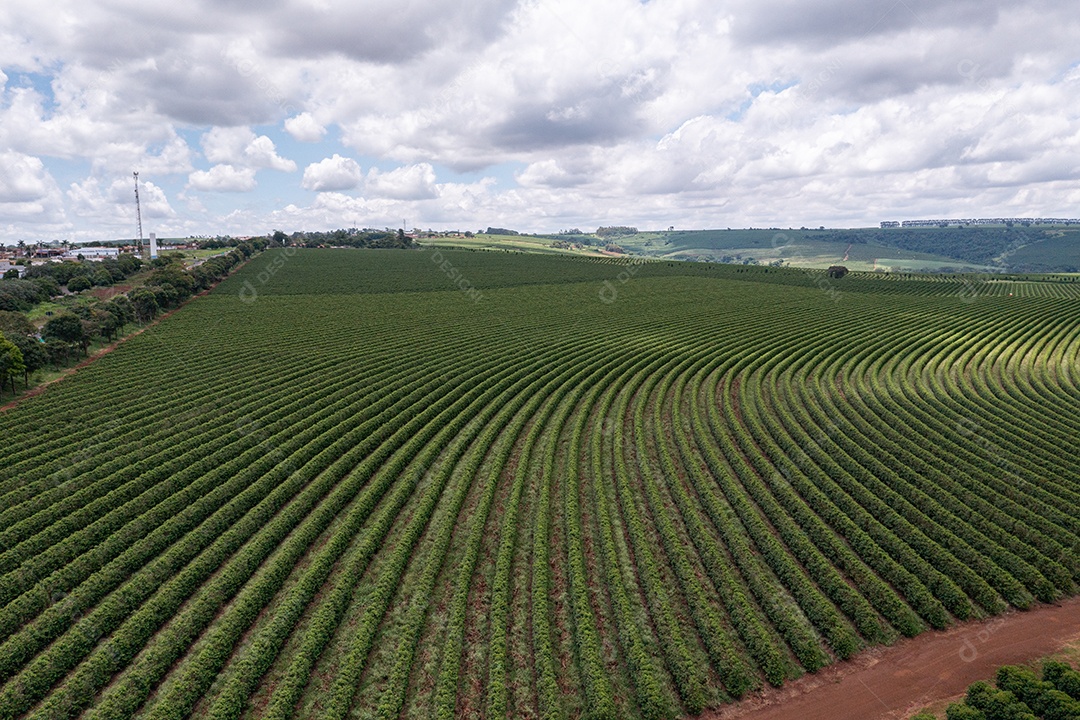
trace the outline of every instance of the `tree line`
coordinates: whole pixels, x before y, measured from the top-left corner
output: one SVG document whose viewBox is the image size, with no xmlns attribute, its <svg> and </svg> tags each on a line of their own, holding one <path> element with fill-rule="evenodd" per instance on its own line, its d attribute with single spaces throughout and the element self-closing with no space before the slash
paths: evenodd
<svg viewBox="0 0 1080 720">
<path fill-rule="evenodd" d="M 1003 666 L 997 670 L 994 686 L 983 680 L 970 685 L 962 702 L 950 704 L 946 712 L 947 720 L 1072 720 L 1080 716 L 1080 674 L 1067 663 L 1059 661 L 1045 661 L 1041 669 L 1041 677 L 1032 669 L 1020 666 Z M 928 711 L 913 716 L 911 720 L 936 720 L 936 716 Z"/>
<path fill-rule="evenodd" d="M 273 232 L 271 240 L 274 244 L 298 246 L 311 248 L 322 247 L 346 247 L 380 249 L 409 249 L 418 247 L 412 239 L 405 234 L 404 230 L 382 230 L 349 228 L 323 232 L 317 231 L 297 231 L 289 235 L 279 230 Z"/>
<path fill-rule="evenodd" d="M 239 243 L 231 252 L 210 258 L 194 268 L 184 269 L 179 256 L 164 256 L 152 261 L 153 269 L 142 286 L 106 300 L 75 306 L 50 317 L 39 330 L 20 309 L 0 309 L 0 392 L 10 384 L 12 394 L 16 392 L 15 380 L 21 376 L 25 387 L 29 387 L 31 375 L 51 365 L 58 370 L 76 358 L 88 356 L 90 346 L 95 339 L 112 341 L 122 334 L 127 325 L 149 323 L 162 312 L 178 306 L 186 300 L 224 277 L 238 264 L 270 243 L 265 237 Z M 38 277 L 19 281 L 36 289 L 36 303 L 60 294 L 58 278 L 51 273 L 42 273 Z M 68 280 L 68 289 L 72 280 L 86 276 L 78 273 Z M 68 271 L 57 268 L 59 276 Z"/>
<path fill-rule="evenodd" d="M 122 255 L 117 258 L 109 258 L 99 261 L 68 261 L 57 263 L 48 262 L 28 267 L 23 277 L 19 278 L 17 269 L 9 270 L 0 281 L 0 310 L 23 312 L 30 310 L 34 305 L 62 294 L 62 287 L 73 293 L 85 291 L 93 287 L 107 287 L 123 281 L 140 270 L 144 264 L 142 260 L 132 255 Z"/>
</svg>

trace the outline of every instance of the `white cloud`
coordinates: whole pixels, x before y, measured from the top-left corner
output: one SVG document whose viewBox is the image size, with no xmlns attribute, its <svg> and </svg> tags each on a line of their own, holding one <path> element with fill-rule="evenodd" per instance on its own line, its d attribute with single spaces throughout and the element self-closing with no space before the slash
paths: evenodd
<svg viewBox="0 0 1080 720">
<path fill-rule="evenodd" d="M 71 208 L 82 224 L 90 221 L 110 228 L 121 237 L 133 236 L 136 228 L 136 214 L 133 179 L 125 177 L 116 178 L 103 189 L 100 178 L 92 176 L 80 182 L 71 184 L 66 194 Z M 171 206 L 164 190 L 153 182 L 140 179 L 140 206 L 145 226 L 152 221 L 177 218 L 177 214 Z"/>
<path fill-rule="evenodd" d="M 255 137 L 254 133 L 248 127 L 229 128 L 215 127 L 202 136 L 201 143 L 206 159 L 212 163 L 238 163 L 244 159 L 245 150 Z"/>
<path fill-rule="evenodd" d="M 325 127 L 317 122 L 310 113 L 305 112 L 294 117 L 287 119 L 284 124 L 286 130 L 296 141 L 311 143 L 319 142 L 327 132 Z"/>
<path fill-rule="evenodd" d="M 517 182 L 524 187 L 536 187 L 567 188 L 581 185 L 587 182 L 600 168 L 590 167 L 588 159 L 576 158 L 563 158 L 559 160 L 546 159 L 531 163 L 522 171 L 516 175 Z"/>
<path fill-rule="evenodd" d="M 301 185 L 305 189 L 319 192 L 349 190 L 357 187 L 362 179 L 362 172 L 360 166 L 354 159 L 334 154 L 333 156 L 309 165 L 305 170 Z"/>
<path fill-rule="evenodd" d="M 254 139 L 245 150 L 245 158 L 254 167 L 263 167 L 286 172 L 294 172 L 298 167 L 293 160 L 280 157 L 277 153 L 274 143 L 265 134 Z"/>
<path fill-rule="evenodd" d="M 51 177 L 40 159 L 14 152 L 0 152 L 0 203 L 19 203 L 36 201 L 46 196 L 50 190 Z"/>
<path fill-rule="evenodd" d="M 189 177 L 189 186 L 197 190 L 217 192 L 248 192 L 254 190 L 256 185 L 254 168 L 237 168 L 229 164 L 214 165 L 209 171 L 195 171 Z"/>
<path fill-rule="evenodd" d="M 61 194 L 53 177 L 39 158 L 8 151 L 0 152 L 0 221 L 28 221 L 46 223 L 56 223 L 63 221 L 64 213 Z"/>
<path fill-rule="evenodd" d="M 171 175 L 187 173 L 193 169 L 191 149 L 185 140 L 173 134 L 161 146 L 151 149 L 150 143 L 142 144 L 131 142 L 115 142 L 101 148 L 101 153 L 93 159 L 93 168 L 97 173 L 112 173 L 138 170 L 146 177 Z"/>
<path fill-rule="evenodd" d="M 147 218 L 170 218 L 175 217 L 176 213 L 171 206 L 164 190 L 150 180 L 140 180 L 140 205 L 143 216 Z M 110 187 L 109 196 L 114 202 L 121 206 L 131 207 L 133 192 L 132 184 L 125 179 L 114 181 Z"/>
<path fill-rule="evenodd" d="M 0 106 L 0 145 L 25 153 L 50 158 L 85 159 L 92 163 L 96 172 L 116 172 L 140 167 L 148 173 L 161 174 L 183 173 L 191 170 L 191 150 L 172 126 L 158 122 L 144 111 L 116 108 L 107 90 L 108 82 L 81 68 L 65 66 L 53 82 L 54 96 L 50 99 L 32 88 L 22 87 L 10 89 Z"/>
<path fill-rule="evenodd" d="M 215 126 L 202 137 L 202 144 L 205 156 L 210 162 L 257 169 L 265 168 L 288 172 L 292 172 L 298 169 L 294 161 L 280 157 L 272 140 L 265 135 L 257 136 L 249 127 L 224 128 Z"/>
<path fill-rule="evenodd" d="M 400 167 L 384 173 L 375 168 L 370 169 L 365 182 L 365 189 L 369 194 L 379 197 L 407 200 L 417 200 L 433 198 L 437 196 L 436 176 L 433 167 L 427 163 L 420 163 L 415 165 Z"/>
<path fill-rule="evenodd" d="M 406 216 L 420 224 L 503 225 L 539 230 L 613 223 L 663 227 L 873 223 L 885 216 L 996 214 L 1001 206 L 1072 215 L 1080 156 L 1080 78 L 1074 48 L 1080 17 L 1066 0 L 1020 3 L 968 0 L 869 0 L 855 9 L 847 0 L 673 0 L 669 2 L 468 0 L 457 4 L 419 0 L 402 11 L 389 0 L 357 4 L 345 0 L 169 3 L 147 0 L 132 14 L 128 2 L 91 3 L 55 0 L 46 14 L 31 0 L 4 0 L 0 18 L 0 148 L 42 164 L 0 182 L 0 193 L 29 199 L 5 202 L 4 216 L 30 218 L 11 232 L 48 236 L 66 225 L 65 207 L 84 224 L 127 225 L 128 203 L 108 200 L 113 181 L 138 170 L 162 192 L 172 226 L 206 232 L 260 230 L 273 223 L 378 223 Z M 221 204 L 194 197 L 202 190 L 252 192 L 242 210 L 216 217 Z M 256 185 L 259 170 L 294 173 L 293 142 L 303 142 L 305 173 Z M 184 200 L 173 211 L 166 194 Z M 304 189 L 327 195 L 311 201 Z M 95 195 L 86 174 L 100 182 Z"/>
</svg>

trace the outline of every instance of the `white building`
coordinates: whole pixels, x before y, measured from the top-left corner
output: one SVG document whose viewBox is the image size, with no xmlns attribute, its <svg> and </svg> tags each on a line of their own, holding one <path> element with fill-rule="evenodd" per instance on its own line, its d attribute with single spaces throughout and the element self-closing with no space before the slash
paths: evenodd
<svg viewBox="0 0 1080 720">
<path fill-rule="evenodd" d="M 70 254 L 76 256 L 81 255 L 86 259 L 93 259 L 116 258 L 120 253 L 120 249 L 113 247 L 85 246 L 71 249 Z"/>
<path fill-rule="evenodd" d="M 16 269 L 19 273 L 20 277 L 26 273 L 26 267 L 15 265 L 6 260 L 0 260 L 0 278 L 11 269 Z"/>
</svg>

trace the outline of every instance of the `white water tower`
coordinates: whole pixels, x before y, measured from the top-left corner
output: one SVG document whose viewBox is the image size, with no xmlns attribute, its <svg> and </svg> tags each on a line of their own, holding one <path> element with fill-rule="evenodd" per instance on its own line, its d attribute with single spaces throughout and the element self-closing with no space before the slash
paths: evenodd
<svg viewBox="0 0 1080 720">
<path fill-rule="evenodd" d="M 155 233 L 150 233 L 149 238 L 149 255 L 151 260 L 157 259 L 158 255 L 158 248 Z"/>
</svg>

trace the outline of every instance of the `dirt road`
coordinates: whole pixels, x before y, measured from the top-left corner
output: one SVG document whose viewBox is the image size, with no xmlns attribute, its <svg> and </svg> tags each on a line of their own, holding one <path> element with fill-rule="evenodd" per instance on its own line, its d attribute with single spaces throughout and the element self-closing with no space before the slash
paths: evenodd
<svg viewBox="0 0 1080 720">
<path fill-rule="evenodd" d="M 1054 652 L 1080 635 L 1080 597 L 1071 598 L 1055 605 L 1040 606 L 1027 612 L 1012 612 L 982 621 L 961 624 L 945 631 L 926 633 L 915 638 L 902 640 L 892 647 L 870 649 L 848 662 L 838 664 L 775 689 L 769 689 L 739 703 L 700 716 L 706 720 L 726 720 L 745 717 L 754 720 L 898 720 L 935 701 L 962 694 L 970 683 L 991 677 L 1000 665 L 1027 662 Z"/>
</svg>

